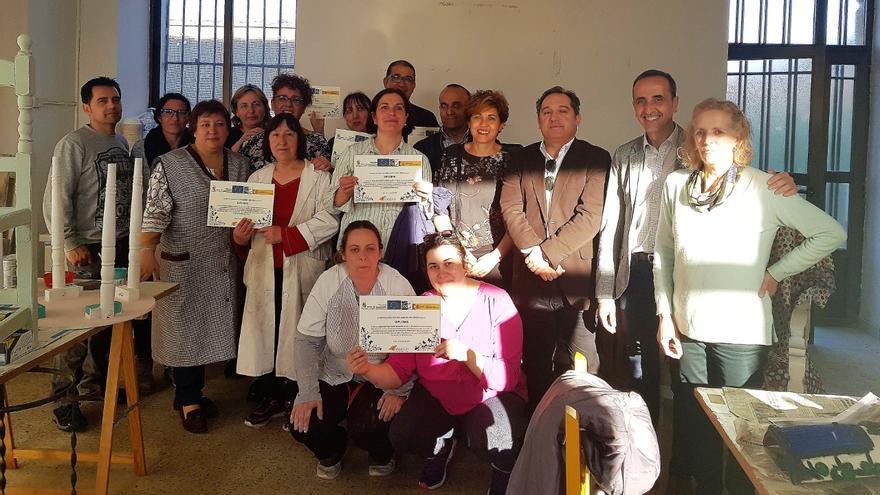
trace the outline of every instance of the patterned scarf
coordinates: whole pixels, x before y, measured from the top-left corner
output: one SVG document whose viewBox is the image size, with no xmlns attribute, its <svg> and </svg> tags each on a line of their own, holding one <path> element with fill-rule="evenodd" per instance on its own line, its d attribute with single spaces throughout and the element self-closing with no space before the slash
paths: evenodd
<svg viewBox="0 0 880 495">
<path fill-rule="evenodd" d="M 696 170 L 691 173 L 687 181 L 686 188 L 688 200 L 688 204 L 697 211 L 702 213 L 710 211 L 724 202 L 729 196 L 737 180 L 741 174 L 742 168 L 738 167 L 734 164 L 728 170 L 725 177 L 717 188 L 711 191 L 703 191 L 703 182 L 701 170 Z"/>
</svg>

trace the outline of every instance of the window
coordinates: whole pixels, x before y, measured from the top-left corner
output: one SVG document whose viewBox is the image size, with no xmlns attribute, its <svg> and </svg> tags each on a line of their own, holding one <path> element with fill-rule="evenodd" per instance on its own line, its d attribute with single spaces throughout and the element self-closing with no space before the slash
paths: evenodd
<svg viewBox="0 0 880 495">
<path fill-rule="evenodd" d="M 155 102 L 165 92 L 180 92 L 194 102 L 212 98 L 228 101 L 235 89 L 246 83 L 258 84 L 270 96 L 271 79 L 281 71 L 292 70 L 294 66 L 296 11 L 296 0 L 153 0 L 151 76 L 151 101 Z"/>
<path fill-rule="evenodd" d="M 827 321 L 848 322 L 858 316 L 861 276 L 862 228 L 864 221 L 864 179 L 866 170 L 868 113 L 869 68 L 874 20 L 874 0 L 730 0 L 727 98 L 739 104 L 752 123 L 754 154 L 753 165 L 763 169 L 785 170 L 793 176 L 807 199 L 837 219 L 849 233 L 847 243 L 834 256 L 838 290 L 821 316 Z"/>
</svg>

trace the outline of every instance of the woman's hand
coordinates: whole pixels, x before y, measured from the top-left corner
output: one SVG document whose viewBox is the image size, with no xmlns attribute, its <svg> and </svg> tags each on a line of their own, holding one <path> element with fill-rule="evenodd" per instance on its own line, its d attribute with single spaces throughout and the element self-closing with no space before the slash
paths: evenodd
<svg viewBox="0 0 880 495">
<path fill-rule="evenodd" d="M 346 362 L 350 371 L 354 374 L 360 375 L 364 375 L 369 371 L 370 365 L 368 361 L 367 354 L 361 346 L 355 346 L 346 356 Z"/>
<path fill-rule="evenodd" d="M 417 180 L 413 185 L 413 190 L 417 195 L 421 199 L 430 202 L 432 201 L 433 184 L 429 182 L 421 180 Z"/>
<path fill-rule="evenodd" d="M 314 167 L 316 171 L 332 171 L 332 165 L 329 159 L 322 155 L 319 155 L 310 161 Z"/>
<path fill-rule="evenodd" d="M 659 315 L 659 322 L 657 339 L 666 356 L 675 359 L 680 359 L 683 354 L 683 349 L 680 340 L 680 334 L 675 323 L 672 315 Z"/>
<path fill-rule="evenodd" d="M 759 289 L 758 294 L 760 298 L 766 297 L 764 295 L 774 296 L 777 291 L 779 282 L 775 280 L 769 272 L 765 272 L 761 287 Z"/>
<path fill-rule="evenodd" d="M 248 218 L 242 218 L 236 225 L 233 230 L 233 239 L 235 243 L 241 246 L 249 245 L 254 233 L 254 225 L 252 220 Z"/>
<path fill-rule="evenodd" d="M 468 275 L 477 278 L 483 278 L 495 268 L 501 260 L 501 254 L 497 249 L 485 254 L 471 264 L 468 271 Z"/>
<path fill-rule="evenodd" d="M 282 232 L 280 226 L 269 226 L 258 229 L 257 232 L 264 236 L 267 243 L 271 245 L 278 244 L 282 242 Z"/>
<path fill-rule="evenodd" d="M 435 349 L 435 357 L 462 362 L 467 362 L 468 358 L 468 353 L 470 350 L 467 346 L 457 339 L 448 339 L 441 342 Z"/>
<path fill-rule="evenodd" d="M 379 411 L 379 419 L 386 422 L 390 422 L 395 415 L 399 412 L 405 400 L 404 397 L 384 393 L 377 403 L 377 407 Z"/>
<path fill-rule="evenodd" d="M 140 281 L 149 280 L 151 276 L 155 282 L 160 280 L 158 266 L 155 255 L 155 247 L 150 248 L 142 248 L 140 252 Z"/>
<path fill-rule="evenodd" d="M 231 150 L 235 152 L 239 152 L 243 144 L 255 135 L 263 132 L 262 128 L 256 127 L 258 128 L 253 128 L 244 133 L 238 141 L 232 145 Z"/>
<path fill-rule="evenodd" d="M 319 117 L 315 111 L 309 112 L 309 121 L 313 131 L 319 135 L 324 136 L 325 124 L 325 118 Z"/>
<path fill-rule="evenodd" d="M 307 433 L 312 411 L 316 409 L 318 419 L 323 419 L 322 400 L 315 400 L 295 405 L 291 412 L 290 419 L 292 427 L 296 432 Z"/>
<path fill-rule="evenodd" d="M 334 206 L 338 208 L 349 201 L 352 198 L 355 186 L 357 183 L 357 177 L 353 176 L 346 176 L 344 177 L 340 177 L 339 186 L 335 194 L 334 201 Z"/>
</svg>

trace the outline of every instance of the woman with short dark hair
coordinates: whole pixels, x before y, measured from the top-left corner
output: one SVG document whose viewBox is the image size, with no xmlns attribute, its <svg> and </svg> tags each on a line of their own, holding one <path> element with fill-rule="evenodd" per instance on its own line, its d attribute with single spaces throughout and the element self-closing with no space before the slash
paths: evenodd
<svg viewBox="0 0 880 495">
<path fill-rule="evenodd" d="M 143 157 L 147 170 L 159 156 L 171 151 L 190 144 L 193 138 L 187 127 L 190 118 L 191 104 L 183 94 L 171 92 L 166 94 L 160 98 L 153 113 L 153 117 L 158 126 L 150 130 L 143 139 L 134 144 L 131 151 L 132 157 Z"/>
</svg>

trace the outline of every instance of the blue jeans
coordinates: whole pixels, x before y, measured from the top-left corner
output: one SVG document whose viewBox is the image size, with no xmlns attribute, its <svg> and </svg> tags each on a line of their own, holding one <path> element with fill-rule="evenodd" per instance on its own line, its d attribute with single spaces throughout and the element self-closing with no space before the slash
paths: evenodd
<svg viewBox="0 0 880 495">
<path fill-rule="evenodd" d="M 627 359 L 631 390 L 638 392 L 646 402 L 654 425 L 658 424 L 660 405 L 660 387 L 659 383 L 660 367 L 660 352 L 656 337 L 658 325 L 654 295 L 653 267 L 650 261 L 633 259 L 630 266 L 630 275 L 627 287 L 619 302 L 621 320 L 619 326 L 626 342 L 625 351 Z"/>
</svg>

